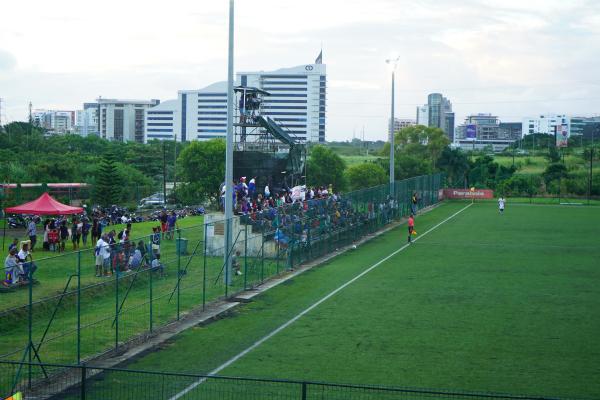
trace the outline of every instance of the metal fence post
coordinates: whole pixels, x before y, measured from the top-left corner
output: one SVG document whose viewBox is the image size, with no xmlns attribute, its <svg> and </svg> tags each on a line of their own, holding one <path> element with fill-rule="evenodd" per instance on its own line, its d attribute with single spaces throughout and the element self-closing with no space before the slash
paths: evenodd
<svg viewBox="0 0 600 400">
<path fill-rule="evenodd" d="M 207 258 L 206 260 L 207 254 L 207 224 L 205 224 L 204 227 L 204 242 L 203 263 L 203 279 L 202 300 L 202 307 L 203 311 L 205 310 L 206 298 L 206 266 Z"/>
<path fill-rule="evenodd" d="M 178 281 L 177 288 L 177 320 L 181 319 L 180 318 L 180 291 L 182 279 L 181 270 L 181 252 L 182 248 L 181 237 L 181 230 L 177 228 L 176 256 L 177 254 L 177 277 Z"/>
<path fill-rule="evenodd" d="M 79 365 L 81 358 L 81 351 L 80 353 L 81 345 L 81 251 L 77 251 L 77 278 L 78 282 L 77 289 L 77 345 L 77 362 Z"/>
<path fill-rule="evenodd" d="M 247 288 L 247 261 L 248 243 L 248 239 L 247 234 L 248 226 L 246 222 L 245 227 L 245 235 L 244 254 L 244 290 L 248 289 Z"/>
<path fill-rule="evenodd" d="M 152 269 L 148 269 L 149 277 L 149 328 L 151 334 L 153 331 L 153 274 Z"/>
<path fill-rule="evenodd" d="M 301 391 L 301 398 L 302 400 L 306 400 L 307 398 L 307 384 L 306 382 L 302 382 Z"/>
<path fill-rule="evenodd" d="M 31 388 L 32 378 L 32 365 L 31 367 L 32 359 L 32 352 L 34 348 L 32 337 L 32 324 L 33 316 L 32 314 L 33 310 L 32 306 L 33 288 L 33 273 L 31 267 L 28 274 L 29 281 L 28 288 L 29 305 L 28 303 L 28 339 L 29 339 L 27 352 L 28 354 L 28 384 Z"/>
<path fill-rule="evenodd" d="M 261 276 L 260 280 L 261 284 L 263 282 L 264 272 L 264 248 L 263 246 L 263 251 L 261 255 L 261 272 L 260 276 Z M 264 230 L 261 234 L 263 243 L 264 243 Z"/>
<path fill-rule="evenodd" d="M 119 281 L 118 283 L 119 276 L 119 272 L 118 267 L 117 267 L 114 274 L 115 280 L 115 351 L 118 350 L 119 330 Z"/>
<path fill-rule="evenodd" d="M 87 377 L 86 368 L 85 364 L 81 364 L 81 375 L 80 394 L 80 398 L 81 400 L 85 400 L 86 396 L 86 379 Z"/>
</svg>

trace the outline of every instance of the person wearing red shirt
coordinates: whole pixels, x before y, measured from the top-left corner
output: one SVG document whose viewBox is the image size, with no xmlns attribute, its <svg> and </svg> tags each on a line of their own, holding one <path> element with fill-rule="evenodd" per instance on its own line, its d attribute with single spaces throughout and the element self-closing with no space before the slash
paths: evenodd
<svg viewBox="0 0 600 400">
<path fill-rule="evenodd" d="M 412 243 L 412 236 L 414 229 L 414 217 L 412 214 L 409 216 L 408 223 L 408 243 Z"/>
</svg>

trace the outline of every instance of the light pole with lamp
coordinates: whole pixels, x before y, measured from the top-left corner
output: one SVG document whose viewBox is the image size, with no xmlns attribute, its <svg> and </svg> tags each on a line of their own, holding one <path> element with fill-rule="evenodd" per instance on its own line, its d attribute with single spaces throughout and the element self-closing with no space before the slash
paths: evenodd
<svg viewBox="0 0 600 400">
<path fill-rule="evenodd" d="M 394 188 L 395 177 L 394 164 L 395 164 L 394 159 L 395 142 L 394 137 L 394 125 L 395 93 L 395 69 L 400 58 L 399 56 L 394 59 L 387 59 L 386 63 L 392 66 L 391 98 L 391 108 L 389 140 L 390 144 L 390 163 L 389 167 L 390 185 L 390 193 L 395 193 Z"/>
<path fill-rule="evenodd" d="M 232 246 L 233 210 L 233 140 L 234 133 L 233 130 L 233 104 L 234 98 L 233 94 L 234 46 L 234 0 L 229 0 L 229 28 L 228 51 L 227 110 L 226 158 L 225 167 L 225 199 L 224 203 L 225 209 L 225 225 L 224 274 L 224 282 L 226 286 L 231 284 L 232 264 L 230 255 Z"/>
</svg>

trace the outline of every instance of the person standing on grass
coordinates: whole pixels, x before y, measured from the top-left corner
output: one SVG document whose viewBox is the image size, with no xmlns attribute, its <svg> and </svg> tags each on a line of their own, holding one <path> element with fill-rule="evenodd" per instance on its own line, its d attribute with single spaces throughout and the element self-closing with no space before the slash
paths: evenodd
<svg viewBox="0 0 600 400">
<path fill-rule="evenodd" d="M 500 196 L 499 200 L 498 198 L 499 214 L 501 215 L 503 214 L 505 206 L 505 198 L 504 200 L 503 196 Z"/>
<path fill-rule="evenodd" d="M 81 226 L 81 234 L 82 242 L 84 247 L 87 246 L 87 241 L 88 235 L 90 231 L 90 226 L 89 222 L 87 218 L 84 218 L 82 223 Z"/>
<path fill-rule="evenodd" d="M 408 243 L 412 243 L 412 237 L 414 229 L 414 217 L 412 214 L 409 216 L 408 223 Z"/>
<path fill-rule="evenodd" d="M 71 238 L 73 250 L 77 250 L 79 248 L 79 244 L 81 235 L 81 232 L 78 226 L 79 222 L 75 219 L 73 219 L 71 227 Z"/>
<path fill-rule="evenodd" d="M 103 237 L 100 237 L 96 244 L 95 251 L 95 255 L 96 277 L 100 277 L 103 275 L 104 259 L 104 249 L 109 245 L 105 242 Z"/>
<path fill-rule="evenodd" d="M 412 215 L 416 215 L 417 211 L 418 200 L 417 193 L 415 192 L 413 192 L 413 194 L 411 198 L 411 207 Z"/>
<path fill-rule="evenodd" d="M 35 217 L 32 217 L 29 223 L 28 224 L 27 230 L 27 234 L 29 237 L 31 244 L 31 249 L 30 249 L 33 253 L 37 238 L 37 230 L 35 221 Z"/>
<path fill-rule="evenodd" d="M 167 231 L 167 238 L 171 240 L 173 240 L 176 227 L 177 227 L 177 216 L 175 212 L 176 211 L 172 211 L 170 215 L 167 218 L 167 226 L 168 224 Z"/>
<path fill-rule="evenodd" d="M 64 252 L 66 243 L 69 237 L 69 230 L 67 226 L 67 222 L 66 220 L 62 220 L 60 225 L 59 232 L 60 241 L 59 248 L 59 252 Z"/>
<path fill-rule="evenodd" d="M 167 231 L 167 222 L 168 216 L 166 210 L 162 210 L 159 219 L 161 224 L 160 229 L 161 227 L 161 238 L 165 239 L 165 235 Z"/>
</svg>

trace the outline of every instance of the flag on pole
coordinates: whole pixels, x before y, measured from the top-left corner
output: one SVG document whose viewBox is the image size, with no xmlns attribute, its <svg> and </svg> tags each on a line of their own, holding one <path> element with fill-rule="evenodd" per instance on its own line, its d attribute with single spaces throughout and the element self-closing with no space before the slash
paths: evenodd
<svg viewBox="0 0 600 400">
<path fill-rule="evenodd" d="M 322 54 L 322 50 L 321 50 L 318 56 L 315 61 L 315 64 L 322 64 L 322 60 L 323 56 Z"/>
</svg>

